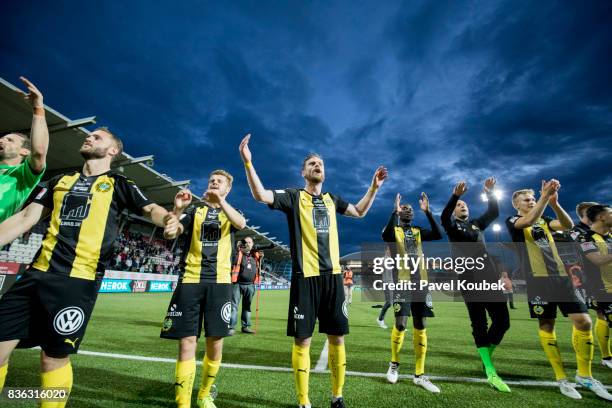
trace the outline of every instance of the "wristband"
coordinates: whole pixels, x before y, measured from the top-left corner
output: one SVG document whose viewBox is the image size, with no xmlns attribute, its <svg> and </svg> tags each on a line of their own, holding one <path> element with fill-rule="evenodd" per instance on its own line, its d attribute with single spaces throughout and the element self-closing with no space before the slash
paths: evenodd
<svg viewBox="0 0 612 408">
<path fill-rule="evenodd" d="M 246 169 L 250 169 L 252 166 L 251 162 L 249 161 L 247 162 L 246 163 L 245 161 L 244 166 Z"/>
<path fill-rule="evenodd" d="M 369 190 L 373 192 L 374 193 L 376 193 L 378 189 L 379 188 L 375 186 L 371 186 Z"/>
</svg>

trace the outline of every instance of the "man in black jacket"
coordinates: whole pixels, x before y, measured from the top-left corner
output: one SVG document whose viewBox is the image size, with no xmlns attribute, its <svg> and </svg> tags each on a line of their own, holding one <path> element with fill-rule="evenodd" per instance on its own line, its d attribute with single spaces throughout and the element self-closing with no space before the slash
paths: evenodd
<svg viewBox="0 0 612 408">
<path fill-rule="evenodd" d="M 492 177 L 486 180 L 484 184 L 484 190 L 488 200 L 488 209 L 480 218 L 470 219 L 468 205 L 459 198 L 467 191 L 467 184 L 462 181 L 457 184 L 449 201 L 443 211 L 441 217 L 442 224 L 451 242 L 451 251 L 454 258 L 462 257 L 476 259 L 480 257 L 484 260 L 484 268 L 467 270 L 462 274 L 461 279 L 471 282 L 496 282 L 500 279 L 500 275 L 492 258 L 487 252 L 484 236 L 484 231 L 499 214 L 498 202 L 493 193 L 496 180 Z M 508 309 L 502 291 L 495 291 L 479 294 L 469 291 L 461 291 L 466 305 L 471 322 L 472 332 L 477 349 L 484 365 L 489 384 L 498 391 L 505 392 L 510 392 L 509 388 L 497 374 L 491 360 L 492 353 L 510 326 Z M 488 328 L 487 311 L 491 319 L 491 324 Z"/>
</svg>

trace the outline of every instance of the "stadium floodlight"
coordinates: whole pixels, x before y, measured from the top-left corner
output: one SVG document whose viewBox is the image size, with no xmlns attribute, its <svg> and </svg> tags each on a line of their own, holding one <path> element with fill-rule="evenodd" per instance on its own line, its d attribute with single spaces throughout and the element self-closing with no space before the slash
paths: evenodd
<svg viewBox="0 0 612 408">
<path fill-rule="evenodd" d="M 503 191 L 498 189 L 494 189 L 493 194 L 498 201 L 503 197 Z M 483 202 L 487 202 L 488 200 L 486 193 L 482 193 L 481 195 L 481 199 Z"/>
<path fill-rule="evenodd" d="M 492 225 L 492 230 L 497 233 L 501 231 L 501 226 L 497 223 L 496 223 Z"/>
</svg>

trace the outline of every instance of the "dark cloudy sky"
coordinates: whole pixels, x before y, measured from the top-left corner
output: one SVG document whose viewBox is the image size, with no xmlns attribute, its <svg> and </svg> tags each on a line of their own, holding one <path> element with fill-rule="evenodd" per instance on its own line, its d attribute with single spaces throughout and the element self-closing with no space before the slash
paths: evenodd
<svg viewBox="0 0 612 408">
<path fill-rule="evenodd" d="M 457 180 L 466 179 L 472 187 L 466 198 L 476 215 L 484 209 L 478 198 L 484 178 L 494 174 L 505 192 L 525 187 L 537 187 L 542 178 L 558 177 L 562 184 L 560 202 L 569 210 L 582 200 L 612 201 L 610 167 L 612 153 L 612 1 L 432 1 L 380 2 L 328 1 L 172 2 L 152 1 L 108 2 L 35 2 L 25 1 L 1 2 L 2 23 L 0 76 L 15 84 L 22 73 L 42 87 L 48 105 L 73 118 L 95 115 L 124 138 L 127 153 L 134 155 L 155 154 L 155 168 L 177 179 L 191 178 L 194 192 L 203 191 L 209 170 L 223 167 L 237 176 L 229 201 L 243 210 L 253 223 L 288 242 L 284 215 L 271 212 L 251 199 L 237 149 L 241 136 L 251 131 L 254 163 L 266 187 L 279 188 L 304 185 L 299 173 L 302 158 L 308 151 L 320 151 L 327 163 L 326 189 L 356 203 L 367 188 L 376 165 L 385 164 L 391 174 L 366 219 L 340 221 L 342 253 L 357 250 L 361 242 L 376 241 L 392 207 L 394 194 L 399 192 L 416 206 L 419 192 L 428 191 L 435 211 L 439 213 Z M 513 213 L 507 194 L 500 219 Z"/>
</svg>

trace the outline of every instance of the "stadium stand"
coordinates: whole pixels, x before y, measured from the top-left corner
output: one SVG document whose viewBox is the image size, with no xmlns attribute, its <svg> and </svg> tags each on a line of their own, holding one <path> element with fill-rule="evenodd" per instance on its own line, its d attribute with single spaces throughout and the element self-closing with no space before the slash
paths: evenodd
<svg viewBox="0 0 612 408">
<path fill-rule="evenodd" d="M 180 245 L 163 240 L 161 229 L 156 228 L 145 219 L 125 214 L 120 226 L 121 234 L 116 246 L 112 265 L 123 270 L 127 268 L 126 262 L 129 258 L 131 262 L 130 270 L 134 270 L 134 266 L 138 261 L 138 271 L 143 265 L 146 272 L 170 274 L 177 274 L 177 265 L 180 255 L 177 251 Z M 53 176 L 75 169 L 81 169 L 82 159 L 77 149 L 89 132 L 85 127 L 96 123 L 96 117 L 92 116 L 74 120 L 68 118 L 50 107 L 45 106 L 46 116 L 50 134 L 50 144 L 47 160 L 47 170 L 43 179 L 43 184 Z M 114 164 L 114 168 L 135 182 L 151 200 L 167 208 L 172 206 L 175 194 L 181 189 L 189 187 L 190 180 L 177 181 L 165 174 L 160 173 L 153 168 L 154 156 L 134 157 L 124 151 Z M 260 226 L 248 226 L 236 235 L 236 239 L 241 239 L 248 235 L 254 238 L 255 245 L 266 246 L 273 243 L 273 248 L 265 251 L 266 281 L 272 284 L 276 282 L 286 282 L 290 275 L 290 257 L 289 248 L 275 237 L 268 237 L 268 232 L 259 232 Z M 0 134 L 16 131 L 29 133 L 31 120 L 31 109 L 16 92 L 17 88 L 0 77 Z M 14 262 L 25 264 L 31 262 L 41 243 L 46 227 L 42 222 L 31 231 L 0 250 L 0 262 Z M 117 256 L 125 253 L 125 258 L 120 265 L 115 262 Z M 200 204 L 199 200 L 195 199 L 195 205 Z M 117 134 L 122 134 L 121 130 L 117 129 Z"/>
</svg>

